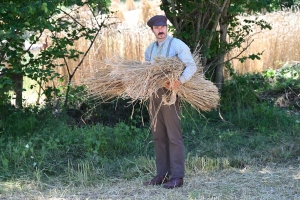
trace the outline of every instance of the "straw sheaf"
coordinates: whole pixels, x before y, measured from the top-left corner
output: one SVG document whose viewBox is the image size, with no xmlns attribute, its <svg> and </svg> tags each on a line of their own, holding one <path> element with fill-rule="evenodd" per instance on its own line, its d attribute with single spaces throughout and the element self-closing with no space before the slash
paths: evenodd
<svg viewBox="0 0 300 200">
<path fill-rule="evenodd" d="M 87 78 L 84 83 L 88 86 L 90 92 L 93 96 L 102 98 L 105 101 L 109 100 L 115 97 L 128 98 L 132 99 L 132 101 L 140 100 L 145 101 L 149 100 L 151 96 L 156 94 L 159 88 L 161 88 L 168 83 L 173 84 L 179 77 L 186 66 L 177 58 L 156 58 L 153 63 L 148 62 L 130 61 L 117 57 L 115 57 L 100 64 L 100 68 L 95 72 L 93 78 Z M 164 104 L 168 105 L 173 103 L 172 99 L 178 95 L 182 101 L 183 100 L 189 103 L 199 111 L 208 111 L 218 107 L 220 98 L 217 87 L 212 82 L 205 79 L 200 69 L 201 69 L 199 58 L 195 57 L 195 60 L 198 66 L 198 70 L 190 80 L 183 84 L 168 97 L 164 97 Z"/>
</svg>

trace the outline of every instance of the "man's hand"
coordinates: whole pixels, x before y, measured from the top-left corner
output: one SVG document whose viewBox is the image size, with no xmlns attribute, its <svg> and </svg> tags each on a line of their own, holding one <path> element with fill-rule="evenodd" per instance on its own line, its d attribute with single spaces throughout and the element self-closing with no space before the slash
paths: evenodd
<svg viewBox="0 0 300 200">
<path fill-rule="evenodd" d="M 169 84 L 171 83 L 169 81 L 164 87 L 170 90 L 176 90 L 181 84 L 180 80 L 176 80 L 178 81 L 173 82 L 173 84 Z"/>
</svg>

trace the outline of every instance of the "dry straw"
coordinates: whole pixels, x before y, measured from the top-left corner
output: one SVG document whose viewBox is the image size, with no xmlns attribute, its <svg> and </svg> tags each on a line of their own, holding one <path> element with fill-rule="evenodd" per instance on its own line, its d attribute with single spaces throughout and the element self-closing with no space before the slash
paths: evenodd
<svg viewBox="0 0 300 200">
<path fill-rule="evenodd" d="M 147 21 L 150 17 L 151 13 L 151 4 L 147 1 L 149 0 L 142 0 L 141 3 L 141 5 L 142 11 L 140 15 L 141 20 L 145 25 Z"/>
<path fill-rule="evenodd" d="M 253 34 L 249 39 L 254 42 L 250 46 L 241 56 L 245 56 L 253 54 L 257 54 L 259 52 L 264 52 L 260 60 L 253 60 L 249 59 L 242 63 L 237 60 L 232 60 L 232 65 L 236 71 L 241 74 L 252 72 L 261 72 L 268 69 L 276 69 L 280 68 L 287 62 L 296 61 L 300 61 L 300 33 L 300 22 L 299 24 L 300 16 L 300 12 L 284 11 L 285 12 L 279 11 L 281 12 L 276 12 L 268 13 L 264 15 L 263 14 L 248 16 L 240 16 L 238 17 L 241 22 L 246 19 L 254 20 L 258 19 L 267 21 L 272 26 L 272 30 L 263 30 L 262 32 L 258 26 L 253 26 Z M 244 43 L 241 48 L 233 49 L 228 56 L 230 57 L 234 57 L 240 53 L 243 48 L 248 44 Z"/>
<path fill-rule="evenodd" d="M 112 0 L 111 2 L 110 11 L 112 11 L 113 12 L 112 17 L 113 19 L 114 17 L 116 21 L 120 20 L 120 22 L 124 22 L 125 21 L 125 17 L 123 12 L 122 9 L 121 3 L 120 0 Z M 113 20 L 112 22 L 114 22 Z"/>
<path fill-rule="evenodd" d="M 141 12 L 139 16 L 139 21 L 144 25 L 146 25 L 147 21 L 152 17 L 155 15 L 160 14 L 165 14 L 160 10 L 160 6 L 161 2 L 159 1 L 153 1 L 149 2 L 148 0 L 142 0 L 140 4 L 141 6 Z"/>
<path fill-rule="evenodd" d="M 179 78 L 185 66 L 178 58 L 156 58 L 153 63 L 126 60 L 119 57 L 115 57 L 99 64 L 98 70 L 94 72 L 94 76 L 87 78 L 83 83 L 88 86 L 91 95 L 97 98 L 101 98 L 104 102 L 116 97 L 127 98 L 131 98 L 133 102 L 138 100 L 143 101 L 148 101 L 152 95 L 156 94 L 158 90 L 168 83 L 172 84 Z M 165 97 L 163 103 L 169 105 L 174 102 L 172 98 L 178 95 L 182 101 L 183 100 L 189 103 L 200 112 L 201 111 L 208 111 L 218 107 L 220 98 L 217 87 L 210 81 L 206 80 L 201 70 L 202 68 L 200 58 L 195 56 L 194 57 L 198 67 L 198 70 L 192 78 L 177 89 L 173 91 L 171 96 Z"/>
<path fill-rule="evenodd" d="M 126 5 L 126 9 L 127 11 L 136 10 L 136 6 L 134 0 L 126 0 L 125 5 Z"/>
</svg>

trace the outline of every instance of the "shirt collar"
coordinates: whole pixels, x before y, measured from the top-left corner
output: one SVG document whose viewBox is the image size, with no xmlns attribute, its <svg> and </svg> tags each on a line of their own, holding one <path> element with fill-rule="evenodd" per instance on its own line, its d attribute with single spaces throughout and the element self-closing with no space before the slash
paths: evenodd
<svg viewBox="0 0 300 200">
<path fill-rule="evenodd" d="M 166 41 L 170 40 L 171 36 L 168 35 L 163 42 L 160 43 L 156 42 L 156 45 L 159 47 L 165 44 Z"/>
</svg>

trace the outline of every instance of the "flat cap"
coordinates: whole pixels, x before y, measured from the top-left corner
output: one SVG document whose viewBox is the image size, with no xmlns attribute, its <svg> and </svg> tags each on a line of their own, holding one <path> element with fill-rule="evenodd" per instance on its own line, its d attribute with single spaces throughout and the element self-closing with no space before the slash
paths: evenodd
<svg viewBox="0 0 300 200">
<path fill-rule="evenodd" d="M 167 26 L 167 18 L 165 16 L 161 15 L 156 15 L 154 16 L 150 19 L 149 20 L 147 23 L 147 24 L 149 27 L 158 26 Z"/>
</svg>

